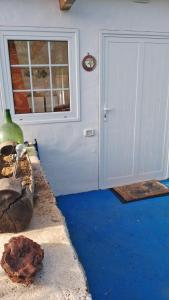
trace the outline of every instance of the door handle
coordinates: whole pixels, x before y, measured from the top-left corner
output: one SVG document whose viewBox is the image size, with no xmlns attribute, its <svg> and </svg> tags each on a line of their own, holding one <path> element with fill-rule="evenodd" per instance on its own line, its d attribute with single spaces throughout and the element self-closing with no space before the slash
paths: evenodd
<svg viewBox="0 0 169 300">
<path fill-rule="evenodd" d="M 107 118 L 107 113 L 113 110 L 113 108 L 105 107 L 104 108 L 104 118 L 105 122 Z"/>
<path fill-rule="evenodd" d="M 104 112 L 108 112 L 113 110 L 113 108 L 104 107 Z"/>
</svg>

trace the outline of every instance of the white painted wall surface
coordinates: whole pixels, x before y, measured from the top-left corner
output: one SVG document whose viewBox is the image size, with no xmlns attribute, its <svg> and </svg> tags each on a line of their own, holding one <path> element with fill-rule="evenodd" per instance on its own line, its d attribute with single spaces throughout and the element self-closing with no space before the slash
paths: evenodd
<svg viewBox="0 0 169 300">
<path fill-rule="evenodd" d="M 0 27 L 13 26 L 28 26 L 63 28 L 72 28 L 79 29 L 80 37 L 80 57 L 81 59 L 89 52 L 99 60 L 99 32 L 104 29 L 113 30 L 136 30 L 140 31 L 169 32 L 169 0 L 152 0 L 147 4 L 138 4 L 128 0 L 77 0 L 70 11 L 66 12 L 60 12 L 58 0 L 0 0 Z M 44 124 L 36 125 L 23 125 L 25 138 L 30 140 L 36 138 L 38 139 L 42 164 L 55 193 L 58 194 L 65 194 L 97 189 L 98 187 L 98 140 L 99 134 L 98 130 L 99 126 L 98 116 L 99 100 L 99 65 L 94 71 L 89 73 L 80 68 L 81 108 L 81 122 Z M 93 137 L 87 138 L 82 135 L 85 128 L 94 128 L 97 134 Z M 0 117 L 2 121 L 2 111 L 0 111 Z"/>
</svg>

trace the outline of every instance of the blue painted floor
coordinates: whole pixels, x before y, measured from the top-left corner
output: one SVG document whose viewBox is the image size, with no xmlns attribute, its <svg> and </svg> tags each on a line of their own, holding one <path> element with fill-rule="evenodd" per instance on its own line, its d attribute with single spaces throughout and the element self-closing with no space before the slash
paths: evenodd
<svg viewBox="0 0 169 300">
<path fill-rule="evenodd" d="M 57 202 L 65 217 L 71 238 L 80 260 L 85 270 L 88 279 L 89 289 L 94 300 L 169 300 L 169 196 L 159 197 L 135 202 L 127 204 L 122 204 L 116 196 L 109 190 L 97 191 L 58 197 Z"/>
</svg>

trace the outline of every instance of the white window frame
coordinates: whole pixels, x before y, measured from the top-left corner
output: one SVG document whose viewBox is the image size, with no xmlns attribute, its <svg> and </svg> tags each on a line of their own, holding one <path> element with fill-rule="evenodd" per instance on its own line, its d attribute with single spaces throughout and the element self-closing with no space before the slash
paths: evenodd
<svg viewBox="0 0 169 300">
<path fill-rule="evenodd" d="M 2 104 L 4 108 L 10 108 L 13 119 L 17 122 L 21 124 L 43 123 L 60 122 L 76 121 L 80 121 L 80 89 L 79 66 L 79 34 L 78 30 L 60 30 L 52 29 L 48 30 L 40 28 L 42 29 L 29 31 L 27 30 L 0 30 L 0 62 L 2 70 L 3 81 L 4 91 L 3 104 Z M 15 112 L 14 105 L 12 84 L 10 66 L 8 44 L 8 40 L 20 40 L 31 41 L 35 40 L 54 41 L 68 41 L 69 72 L 69 79 L 70 101 L 70 111 L 56 112 L 35 113 L 17 114 Z"/>
</svg>

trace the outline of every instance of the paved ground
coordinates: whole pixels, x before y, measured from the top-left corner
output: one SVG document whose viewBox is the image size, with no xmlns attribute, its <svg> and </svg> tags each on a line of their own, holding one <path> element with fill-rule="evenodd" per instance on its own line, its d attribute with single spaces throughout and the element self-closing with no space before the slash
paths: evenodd
<svg viewBox="0 0 169 300">
<path fill-rule="evenodd" d="M 110 190 L 98 191 L 60 197 L 59 196 L 58 203 L 66 219 L 72 241 L 86 272 L 91 293 L 94 300 L 169 300 L 169 196 L 159 197 L 127 204 L 122 204 L 116 196 Z"/>
</svg>

